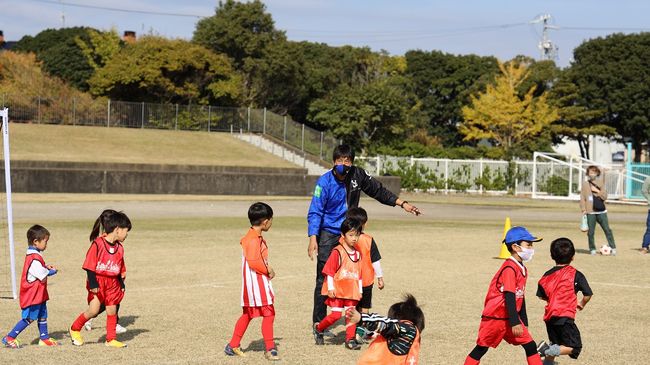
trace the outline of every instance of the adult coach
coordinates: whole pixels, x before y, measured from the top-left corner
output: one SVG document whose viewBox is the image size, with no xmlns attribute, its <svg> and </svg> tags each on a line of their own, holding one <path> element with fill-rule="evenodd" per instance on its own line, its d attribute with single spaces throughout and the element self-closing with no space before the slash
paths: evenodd
<svg viewBox="0 0 650 365">
<path fill-rule="evenodd" d="M 323 281 L 322 270 L 332 250 L 338 243 L 340 235 L 340 228 L 348 208 L 358 207 L 361 193 L 362 191 L 383 204 L 391 206 L 399 206 L 407 212 L 416 215 L 421 214 L 418 208 L 399 198 L 361 168 L 353 166 L 355 156 L 352 148 L 348 145 L 339 145 L 333 150 L 333 168 L 318 179 L 314 191 L 307 218 L 309 239 L 308 256 L 312 261 L 317 250 L 316 284 L 314 292 L 313 323 L 319 323 L 327 314 L 327 308 L 324 302 L 326 298 L 320 294 Z"/>
</svg>

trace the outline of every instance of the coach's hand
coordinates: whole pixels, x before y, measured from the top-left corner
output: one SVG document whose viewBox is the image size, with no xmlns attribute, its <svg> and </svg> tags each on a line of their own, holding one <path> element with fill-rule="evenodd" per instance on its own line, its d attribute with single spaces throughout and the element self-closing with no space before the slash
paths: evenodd
<svg viewBox="0 0 650 365">
<path fill-rule="evenodd" d="M 512 333 L 514 337 L 520 337 L 524 334 L 523 327 L 520 323 L 519 325 L 513 326 L 512 329 Z"/>
<path fill-rule="evenodd" d="M 309 237 L 308 254 L 308 255 L 312 262 L 314 260 L 314 256 L 317 256 L 317 240 L 315 235 L 313 235 Z"/>
</svg>

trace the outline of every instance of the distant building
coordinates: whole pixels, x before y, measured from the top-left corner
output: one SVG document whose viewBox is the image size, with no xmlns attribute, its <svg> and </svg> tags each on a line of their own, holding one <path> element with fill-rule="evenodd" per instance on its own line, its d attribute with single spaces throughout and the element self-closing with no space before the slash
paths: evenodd
<svg viewBox="0 0 650 365">
<path fill-rule="evenodd" d="M 2 30 L 0 30 L 0 51 L 4 50 L 8 50 L 12 48 L 18 42 L 12 41 L 5 41 L 4 34 Z"/>
</svg>

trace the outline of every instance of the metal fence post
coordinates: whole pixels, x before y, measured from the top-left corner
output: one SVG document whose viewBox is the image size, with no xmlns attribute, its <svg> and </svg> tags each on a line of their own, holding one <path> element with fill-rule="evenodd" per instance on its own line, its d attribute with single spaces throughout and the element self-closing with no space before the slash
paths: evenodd
<svg viewBox="0 0 650 365">
<path fill-rule="evenodd" d="M 175 109 L 175 121 L 174 130 L 177 130 L 178 120 L 178 114 L 179 106 L 180 105 L 176 104 Z"/>
<path fill-rule="evenodd" d="M 483 158 L 481 157 L 479 161 L 479 178 L 481 181 L 481 182 L 478 187 L 479 189 L 479 193 L 482 194 L 483 194 L 483 186 L 482 182 L 483 172 Z"/>
<path fill-rule="evenodd" d="M 283 142 L 286 143 L 287 131 L 287 118 L 288 117 L 284 116 L 284 120 L 283 135 Z"/>
<path fill-rule="evenodd" d="M 263 134 L 266 134 L 266 127 L 267 115 L 267 111 L 266 106 L 263 110 Z"/>
<path fill-rule="evenodd" d="M 106 125 L 108 129 L 110 126 L 110 120 L 111 112 L 110 114 L 111 108 L 111 101 L 112 100 L 108 99 L 107 104 L 107 120 Z"/>
<path fill-rule="evenodd" d="M 305 130 L 305 126 L 306 125 L 302 124 L 301 142 L 301 151 L 305 152 L 304 151 L 304 140 Z"/>
<path fill-rule="evenodd" d="M 632 163 L 633 159 L 632 154 L 632 143 L 628 142 L 626 145 L 627 149 L 626 158 L 626 189 L 625 195 L 628 199 L 632 197 Z"/>
<path fill-rule="evenodd" d="M 247 109 L 247 116 L 248 132 L 251 133 L 251 109 L 249 106 Z"/>
<path fill-rule="evenodd" d="M 73 126 L 76 125 L 76 98 L 73 98 L 73 103 L 72 118 Z"/>
<path fill-rule="evenodd" d="M 448 194 L 449 192 L 448 180 L 449 172 L 449 160 L 447 159 L 445 159 L 445 194 Z"/>
<path fill-rule="evenodd" d="M 320 134 L 320 146 L 319 159 L 322 160 L 323 158 L 323 146 L 324 132 L 321 131 Z"/>
<path fill-rule="evenodd" d="M 211 107 L 212 106 L 208 105 L 208 132 L 212 131 L 211 130 Z M 231 132 L 232 134 L 232 130 L 231 128 Z"/>
<path fill-rule="evenodd" d="M 378 155 L 376 156 L 377 176 L 381 176 L 381 159 L 380 155 Z"/>
<path fill-rule="evenodd" d="M 145 110 L 145 104 L 146 103 L 142 102 L 141 107 L 141 128 L 144 129 Z"/>
</svg>

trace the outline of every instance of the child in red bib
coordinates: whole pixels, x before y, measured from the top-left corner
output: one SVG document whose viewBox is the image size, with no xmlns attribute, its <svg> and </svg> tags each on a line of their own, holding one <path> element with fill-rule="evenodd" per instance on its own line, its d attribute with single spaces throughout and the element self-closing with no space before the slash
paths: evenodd
<svg viewBox="0 0 650 365">
<path fill-rule="evenodd" d="M 424 315 L 413 296 L 407 294 L 402 302 L 394 303 L 388 311 L 388 317 L 383 317 L 377 314 L 358 313 L 354 308 L 347 311 L 346 316 L 352 323 L 356 323 L 369 331 L 377 333 L 377 337 L 373 340 L 368 349 L 358 360 L 357 365 L 417 365 L 419 360 L 420 340 L 420 335 L 426 325 Z"/>
<path fill-rule="evenodd" d="M 480 359 L 487 353 L 489 347 L 496 348 L 502 340 L 514 345 L 520 345 L 525 349 L 528 365 L 541 365 L 542 361 L 537 351 L 536 345 L 527 328 L 528 323 L 524 298 L 526 281 L 528 276 L 528 272 L 523 263 L 531 260 L 534 253 L 533 242 L 542 241 L 528 232 L 524 227 L 512 227 L 506 234 L 504 242 L 512 255 L 502 265 L 491 281 L 486 297 L 476 346 L 466 358 L 465 365 L 476 365 L 480 363 Z"/>
<path fill-rule="evenodd" d="M 341 239 L 339 243 L 332 251 L 321 273 L 326 276 L 321 290 L 322 295 L 327 296 L 325 303 L 331 308 L 331 313 L 320 322 L 314 324 L 313 329 L 316 345 L 324 345 L 323 331 L 332 325 L 342 317 L 342 312 L 347 309 L 356 307 L 361 298 L 363 285 L 362 280 L 361 257 L 355 246 L 361 233 L 362 225 L 359 220 L 347 218 L 341 225 Z M 346 334 L 345 345 L 348 349 L 359 350 L 361 345 L 355 340 L 356 326 L 346 320 Z"/>
<path fill-rule="evenodd" d="M 126 272 L 122 242 L 126 239 L 132 226 L 130 220 L 123 212 L 115 212 L 107 216 L 102 215 L 96 220 L 91 239 L 91 244 L 82 267 L 87 274 L 88 308 L 78 316 L 71 326 L 69 330 L 73 345 L 80 346 L 84 343 L 80 331 L 88 320 L 97 316 L 100 312 L 102 305 L 106 308 L 107 317 L 106 326 L 106 346 L 120 348 L 127 346 L 116 339 L 117 308 L 124 296 L 124 283 L 123 279 Z M 102 221 L 106 233 L 100 236 L 98 228 Z"/>
<path fill-rule="evenodd" d="M 20 348 L 21 344 L 16 338 L 26 327 L 34 321 L 38 319 L 38 327 L 40 335 L 39 346 L 57 346 L 58 342 L 51 338 L 48 333 L 47 320 L 48 315 L 46 303 L 49 299 L 47 288 L 48 277 L 56 274 L 57 270 L 54 266 L 46 265 L 41 253 L 46 250 L 50 236 L 49 230 L 39 225 L 34 225 L 27 231 L 28 246 L 21 278 L 20 289 L 20 306 L 22 310 L 22 318 L 8 334 L 2 339 L 2 343 L 5 347 L 14 348 Z"/>
<path fill-rule="evenodd" d="M 575 323 L 576 310 L 582 310 L 589 301 L 593 293 L 584 275 L 569 264 L 574 260 L 575 250 L 573 243 L 567 238 L 560 238 L 553 241 L 550 248 L 551 256 L 557 265 L 545 273 L 538 283 L 537 296 L 548 303 L 545 308 L 544 319 L 549 337 L 550 345 L 542 341 L 538 347 L 541 356 L 545 356 L 544 364 L 553 364 L 555 357 L 562 355 L 569 355 L 572 359 L 577 359 L 582 349 L 582 345 L 580 333 Z M 582 292 L 583 298 L 578 303 L 577 292 Z"/>
</svg>

